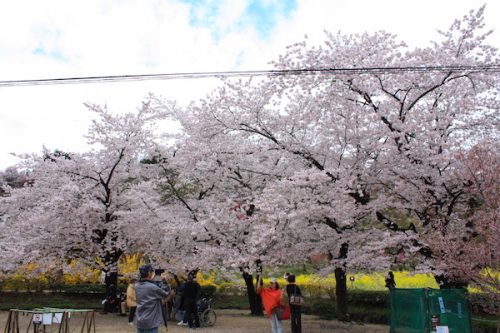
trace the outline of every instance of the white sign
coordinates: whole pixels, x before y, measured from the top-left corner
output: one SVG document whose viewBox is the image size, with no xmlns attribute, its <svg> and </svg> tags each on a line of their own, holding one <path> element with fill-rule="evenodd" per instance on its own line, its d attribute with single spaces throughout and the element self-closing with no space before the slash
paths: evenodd
<svg viewBox="0 0 500 333">
<path fill-rule="evenodd" d="M 62 315 L 64 314 L 60 313 L 55 313 L 53 314 L 52 323 L 56 324 L 60 324 L 62 320 Z"/>
<path fill-rule="evenodd" d="M 43 315 L 43 319 L 42 324 L 45 325 L 51 325 L 52 323 L 52 313 L 44 313 Z"/>
<path fill-rule="evenodd" d="M 436 329 L 436 333 L 449 333 L 449 329 L 448 326 L 437 326 Z"/>
<path fill-rule="evenodd" d="M 441 313 L 445 313 L 446 312 L 444 302 L 443 297 L 438 297 L 438 300 L 440 308 Z"/>
</svg>

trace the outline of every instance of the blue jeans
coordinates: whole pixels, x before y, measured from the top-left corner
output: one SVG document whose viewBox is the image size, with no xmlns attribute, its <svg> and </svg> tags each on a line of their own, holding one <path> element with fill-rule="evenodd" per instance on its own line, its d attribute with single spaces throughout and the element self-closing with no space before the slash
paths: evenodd
<svg viewBox="0 0 500 333">
<path fill-rule="evenodd" d="M 137 328 L 137 333 L 158 333 L 158 328 L 145 329 L 141 329 Z"/>
<path fill-rule="evenodd" d="M 272 313 L 271 318 L 272 333 L 283 333 L 281 321 L 279 320 L 277 314 L 275 309 Z"/>
</svg>

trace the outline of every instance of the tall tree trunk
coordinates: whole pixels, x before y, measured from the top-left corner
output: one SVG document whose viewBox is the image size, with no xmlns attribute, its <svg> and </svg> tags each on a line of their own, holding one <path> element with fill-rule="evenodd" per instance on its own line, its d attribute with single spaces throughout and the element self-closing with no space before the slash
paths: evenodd
<svg viewBox="0 0 500 333">
<path fill-rule="evenodd" d="M 119 306 L 120 306 L 117 293 L 118 279 L 118 271 L 105 271 L 105 299 L 103 311 L 105 313 L 111 312 L 112 313 L 119 311 Z"/>
<path fill-rule="evenodd" d="M 105 265 L 105 269 L 103 270 L 105 274 L 105 299 L 107 303 L 105 303 L 104 312 L 112 312 L 116 311 L 116 303 L 118 303 L 118 308 L 119 310 L 118 291 L 118 262 L 123 252 L 122 250 L 115 248 L 114 247 L 111 251 L 107 251 L 101 258 Z"/>
<path fill-rule="evenodd" d="M 263 312 L 261 299 L 260 297 L 256 292 L 254 282 L 253 275 L 245 272 L 242 275 L 246 285 L 249 304 L 250 306 L 251 314 L 257 316 L 261 316 Z"/>
<path fill-rule="evenodd" d="M 344 320 L 342 321 L 348 320 L 347 294 L 347 283 L 346 278 L 345 269 L 340 267 L 335 269 L 336 289 L 337 316 L 339 320 Z"/>
<path fill-rule="evenodd" d="M 116 297 L 117 292 L 118 278 L 118 272 L 114 271 L 116 272 L 105 272 L 105 294 L 106 298 L 112 297 Z"/>
<path fill-rule="evenodd" d="M 247 294 L 251 312 L 252 315 L 258 316 L 262 316 L 263 310 L 262 301 L 260 295 L 257 294 L 254 282 L 253 275 L 248 272 L 250 268 L 246 267 L 242 267 L 241 270 L 244 281 L 247 288 Z M 262 274 L 262 263 L 259 259 L 255 262 L 256 266 L 256 281 L 260 280 L 259 279 L 259 274 Z"/>
<path fill-rule="evenodd" d="M 337 311 L 337 316 L 339 320 L 345 321 L 349 320 L 347 300 L 347 284 L 345 262 L 342 266 L 335 269 L 336 289 Z M 346 259 L 348 251 L 348 243 L 343 243 L 339 251 L 339 259 Z"/>
</svg>

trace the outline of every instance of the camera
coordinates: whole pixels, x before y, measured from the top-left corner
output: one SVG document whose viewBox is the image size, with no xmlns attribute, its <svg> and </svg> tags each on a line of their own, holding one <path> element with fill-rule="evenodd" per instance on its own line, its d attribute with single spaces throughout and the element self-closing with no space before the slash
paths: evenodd
<svg viewBox="0 0 500 333">
<path fill-rule="evenodd" d="M 155 275 L 152 281 L 159 287 L 168 293 L 170 291 L 170 287 L 167 282 L 168 281 L 163 280 L 161 276 L 165 271 L 164 269 L 155 269 Z"/>
</svg>

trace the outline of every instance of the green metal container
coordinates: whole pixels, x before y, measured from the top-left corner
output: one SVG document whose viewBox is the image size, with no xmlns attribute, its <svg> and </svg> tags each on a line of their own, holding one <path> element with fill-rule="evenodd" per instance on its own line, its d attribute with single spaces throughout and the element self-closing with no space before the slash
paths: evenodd
<svg viewBox="0 0 500 333">
<path fill-rule="evenodd" d="M 447 326 L 450 333 L 472 333 L 472 324 L 470 306 L 467 289 L 408 289 L 398 288 L 391 290 L 390 297 L 391 316 L 390 317 L 390 333 L 428 333 L 435 332 L 435 326 Z"/>
</svg>

